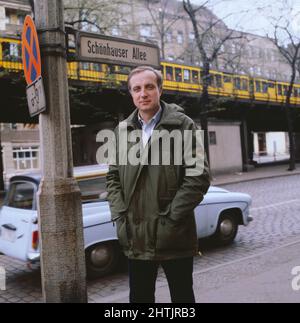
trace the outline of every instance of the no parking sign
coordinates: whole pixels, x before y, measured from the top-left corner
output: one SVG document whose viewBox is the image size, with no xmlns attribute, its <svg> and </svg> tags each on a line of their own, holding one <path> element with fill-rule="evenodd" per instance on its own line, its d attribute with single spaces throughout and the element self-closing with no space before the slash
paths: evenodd
<svg viewBox="0 0 300 323">
<path fill-rule="evenodd" d="M 30 16 L 26 16 L 24 23 L 22 35 L 22 54 L 23 68 L 25 77 L 27 84 L 27 98 L 30 116 L 35 116 L 46 110 L 46 104 L 44 88 L 42 79 L 41 74 L 41 60 L 39 43 L 36 28 L 33 20 Z"/>
</svg>

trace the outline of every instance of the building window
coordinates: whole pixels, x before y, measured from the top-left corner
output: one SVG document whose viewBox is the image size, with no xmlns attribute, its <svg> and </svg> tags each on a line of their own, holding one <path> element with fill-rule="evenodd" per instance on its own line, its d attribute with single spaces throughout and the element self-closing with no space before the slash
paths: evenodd
<svg viewBox="0 0 300 323">
<path fill-rule="evenodd" d="M 168 43 L 172 43 L 172 40 L 173 36 L 171 31 L 168 31 L 166 34 L 166 42 Z"/>
<path fill-rule="evenodd" d="M 111 32 L 112 36 L 120 36 L 120 31 L 118 27 L 113 27 Z"/>
<path fill-rule="evenodd" d="M 16 170 L 20 170 L 37 169 L 39 168 L 39 147 L 35 146 L 31 146 L 33 147 L 17 147 L 13 148 L 13 156 L 14 166 Z"/>
<path fill-rule="evenodd" d="M 212 145 L 217 145 L 217 143 L 216 132 L 214 131 L 209 131 L 209 144 Z"/>
<path fill-rule="evenodd" d="M 18 25 L 21 25 L 21 27 L 24 23 L 25 19 L 25 15 L 18 15 Z"/>
<path fill-rule="evenodd" d="M 194 41 L 195 39 L 195 33 L 194 32 L 190 32 L 189 35 L 189 39 L 190 41 Z"/>
<path fill-rule="evenodd" d="M 143 37 L 150 37 L 152 36 L 151 27 L 150 25 L 142 25 L 141 29 L 140 30 L 140 36 Z"/>
<path fill-rule="evenodd" d="M 179 44 L 183 44 L 184 40 L 183 33 L 182 31 L 178 31 L 177 38 L 177 43 Z"/>
<path fill-rule="evenodd" d="M 231 46 L 231 52 L 232 54 L 236 54 L 237 50 L 236 48 L 236 44 L 234 43 L 232 43 Z"/>
<path fill-rule="evenodd" d="M 257 74 L 260 76 L 262 75 L 262 71 L 261 67 L 257 66 L 256 69 Z"/>
<path fill-rule="evenodd" d="M 10 24 L 11 21 L 10 16 L 7 12 L 5 18 L 5 24 Z"/>
</svg>

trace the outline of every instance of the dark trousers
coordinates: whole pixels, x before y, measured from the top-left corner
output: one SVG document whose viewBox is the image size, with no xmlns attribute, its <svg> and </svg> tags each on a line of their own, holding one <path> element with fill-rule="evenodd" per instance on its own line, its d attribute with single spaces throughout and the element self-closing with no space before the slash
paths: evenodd
<svg viewBox="0 0 300 323">
<path fill-rule="evenodd" d="M 195 299 L 193 289 L 193 257 L 183 258 L 157 262 L 157 261 L 136 260 L 128 259 L 129 271 L 130 303 L 155 303 L 155 286 L 159 265 L 161 265 L 165 273 L 168 282 L 172 303 L 195 303 Z"/>
</svg>

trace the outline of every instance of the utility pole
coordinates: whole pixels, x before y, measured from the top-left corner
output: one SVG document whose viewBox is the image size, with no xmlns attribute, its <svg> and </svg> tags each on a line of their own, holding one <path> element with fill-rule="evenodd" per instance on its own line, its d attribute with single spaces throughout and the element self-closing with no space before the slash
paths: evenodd
<svg viewBox="0 0 300 323">
<path fill-rule="evenodd" d="M 35 0 L 35 23 L 38 30 L 42 61 L 42 75 L 45 87 L 47 112 L 40 115 L 40 127 L 42 170 L 43 176 L 38 194 L 39 206 L 39 221 L 41 236 L 41 259 L 42 285 L 44 300 L 48 303 L 87 303 L 85 263 L 82 212 L 79 187 L 73 176 L 73 165 L 71 140 L 69 100 L 66 55 L 66 45 L 64 29 L 63 0 Z"/>
</svg>

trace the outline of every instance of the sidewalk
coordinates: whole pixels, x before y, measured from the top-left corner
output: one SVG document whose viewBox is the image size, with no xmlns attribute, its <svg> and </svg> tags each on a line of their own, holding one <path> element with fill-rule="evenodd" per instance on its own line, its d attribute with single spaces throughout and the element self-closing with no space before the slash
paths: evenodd
<svg viewBox="0 0 300 323">
<path fill-rule="evenodd" d="M 241 173 L 234 173 L 230 174 L 218 175 L 214 176 L 212 180 L 212 185 L 222 185 L 235 183 L 247 181 L 251 181 L 259 179 L 263 179 L 275 177 L 287 176 L 291 176 L 296 174 L 300 174 L 300 163 L 297 163 L 295 171 L 287 171 L 288 167 L 288 164 L 280 165 L 263 165 L 253 169 L 247 172 Z"/>
<path fill-rule="evenodd" d="M 234 261 L 206 269 L 194 272 L 194 290 L 197 303 L 300 303 L 300 292 L 299 288 L 300 272 L 298 266 L 300 266 L 300 259 L 299 255 L 300 245 L 299 239 L 282 246 Z M 170 303 L 170 297 L 167 283 L 156 283 L 156 303 Z M 105 298 L 101 297 L 93 299 L 96 303 L 128 303 L 128 292 L 124 292 Z M 296 271 L 292 275 L 292 269 Z"/>
<path fill-rule="evenodd" d="M 275 303 L 300 303 L 300 290 L 296 291 L 292 288 L 292 280 L 299 287 L 300 275 L 298 271 L 298 276 L 292 275 L 292 269 L 296 267 L 300 266 L 300 242 L 299 238 L 290 240 L 284 245 L 250 256 L 216 266 L 194 272 L 194 290 L 197 303 L 225 303 L 223 302 L 240 303 L 255 302 L 264 303 L 268 302 Z M 289 165 L 268 165 L 260 166 L 246 173 L 240 173 L 221 175 L 214 177 L 211 185 L 222 185 L 247 181 L 285 176 L 300 175 L 300 164 L 297 164 L 297 168 L 294 172 L 287 171 Z M 97 303 L 128 303 L 128 291 L 105 297 L 94 298 L 93 301 Z M 170 303 L 170 297 L 167 283 L 156 283 L 156 303 Z"/>
</svg>

